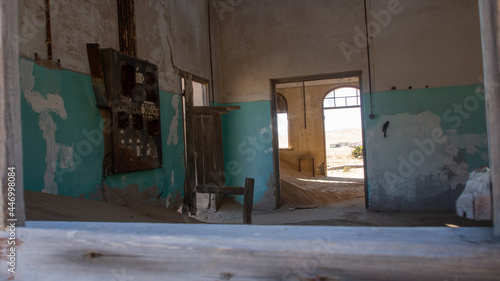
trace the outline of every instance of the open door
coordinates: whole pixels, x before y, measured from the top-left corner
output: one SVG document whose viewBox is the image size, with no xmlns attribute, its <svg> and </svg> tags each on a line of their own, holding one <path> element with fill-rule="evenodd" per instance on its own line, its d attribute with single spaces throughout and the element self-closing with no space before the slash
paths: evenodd
<svg viewBox="0 0 500 281">
<path fill-rule="evenodd" d="M 183 78 L 185 105 L 185 134 L 186 156 L 186 171 L 185 192 L 183 213 L 189 212 L 194 216 L 197 211 L 197 196 L 196 187 L 205 186 L 225 186 L 225 180 L 221 114 L 238 109 L 240 106 L 208 106 L 208 96 L 199 82 L 193 81 L 191 74 L 185 74 Z M 213 208 L 217 210 L 222 198 L 222 194 L 208 194 L 208 208 Z"/>
</svg>

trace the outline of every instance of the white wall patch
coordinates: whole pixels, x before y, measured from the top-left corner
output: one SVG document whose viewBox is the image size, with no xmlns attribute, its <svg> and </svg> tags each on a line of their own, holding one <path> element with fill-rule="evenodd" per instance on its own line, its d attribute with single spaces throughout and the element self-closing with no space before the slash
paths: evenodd
<svg viewBox="0 0 500 281">
<path fill-rule="evenodd" d="M 486 147 L 486 134 L 464 134 L 460 135 L 454 130 L 443 131 L 441 127 L 441 117 L 431 112 L 423 112 L 415 115 L 407 113 L 380 117 L 372 129 L 368 130 L 366 136 L 367 150 L 371 152 L 367 156 L 368 176 L 371 180 L 371 188 L 375 190 L 379 189 L 392 198 L 404 197 L 410 200 L 416 196 L 422 182 L 433 179 L 449 182 L 449 187 L 442 187 L 444 192 L 446 188 L 453 190 L 466 183 L 468 176 L 468 166 L 466 162 L 459 160 L 463 153 L 480 156 L 480 148 Z M 387 138 L 384 136 L 381 128 L 386 121 L 390 122 Z"/>
<path fill-rule="evenodd" d="M 46 155 L 45 159 L 46 165 L 46 169 L 44 175 L 44 185 L 42 192 L 54 194 L 58 194 L 58 186 L 55 180 L 55 173 L 57 168 L 69 168 L 74 169 L 73 154 L 73 146 L 67 146 L 57 143 L 55 139 L 55 134 L 57 127 L 51 115 L 53 112 L 63 119 L 67 119 L 67 115 L 62 97 L 52 94 L 47 94 L 45 98 L 41 93 L 34 91 L 35 79 L 33 72 L 34 63 L 26 60 L 21 60 L 20 65 L 20 87 L 24 97 L 27 102 L 35 112 L 39 113 L 39 125 L 42 135 L 46 142 Z"/>
<path fill-rule="evenodd" d="M 170 130 L 169 135 L 167 141 L 167 145 L 171 145 L 172 143 L 177 146 L 179 138 L 177 132 L 178 127 L 179 123 L 180 112 L 179 111 L 180 95 L 174 95 L 172 99 L 172 104 L 171 102 L 172 107 L 175 111 L 175 115 L 174 115 L 170 126 Z"/>
</svg>

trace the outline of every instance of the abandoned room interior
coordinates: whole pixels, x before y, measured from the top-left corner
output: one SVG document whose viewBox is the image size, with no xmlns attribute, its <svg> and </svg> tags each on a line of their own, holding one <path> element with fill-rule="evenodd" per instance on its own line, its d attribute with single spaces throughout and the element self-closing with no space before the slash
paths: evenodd
<svg viewBox="0 0 500 281">
<path fill-rule="evenodd" d="M 498 144 L 499 130 L 498 51 L 499 3 L 486 0 L 85 0 L 20 0 L 2 4 L 2 65 L 4 73 L 1 119 L 7 136 L 2 139 L 2 169 L 15 168 L 1 180 L 15 186 L 18 222 L 19 256 L 16 280 L 49 280 L 64 273 L 54 264 L 63 263 L 79 274 L 75 280 L 160 280 L 159 272 L 170 272 L 173 280 L 412 280 L 416 276 L 429 280 L 496 280 L 500 274 L 500 218 Z M 475 175 L 486 173 L 485 197 L 458 200 Z M 144 255 L 126 258 L 128 246 L 146 248 Z M 188 260 L 213 263 L 190 272 Z M 7 185 L 2 182 L 3 210 L 8 207 Z M 168 265 L 144 261 L 158 258 L 168 261 Z M 52 265 L 37 271 L 47 258 Z M 59 256 L 49 254 L 58 245 Z M 462 201 L 473 207 L 463 211 Z M 0 244 L 8 234 L 0 231 Z M 145 242 L 137 236 L 141 227 Z M 1 255 L 9 249 L 1 245 Z M 90 276 L 82 273 L 94 268 Z"/>
</svg>

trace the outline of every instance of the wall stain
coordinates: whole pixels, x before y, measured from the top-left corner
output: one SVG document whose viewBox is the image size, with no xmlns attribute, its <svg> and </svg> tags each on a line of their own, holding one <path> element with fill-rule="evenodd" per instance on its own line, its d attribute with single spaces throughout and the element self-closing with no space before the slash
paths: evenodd
<svg viewBox="0 0 500 281">
<path fill-rule="evenodd" d="M 266 184 L 267 187 L 266 190 L 258 202 L 254 204 L 254 209 L 274 209 L 276 208 L 275 197 L 276 197 L 275 192 L 275 184 L 274 182 L 275 178 L 274 173 L 273 171 L 270 175 Z"/>
</svg>

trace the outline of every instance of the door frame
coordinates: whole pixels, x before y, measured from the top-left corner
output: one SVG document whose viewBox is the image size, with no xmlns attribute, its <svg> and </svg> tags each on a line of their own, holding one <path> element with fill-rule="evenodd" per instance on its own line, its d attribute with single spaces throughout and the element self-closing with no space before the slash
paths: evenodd
<svg viewBox="0 0 500 281">
<path fill-rule="evenodd" d="M 361 118 L 363 123 L 364 118 L 363 103 L 363 93 L 364 95 L 363 86 L 362 71 L 350 71 L 348 72 L 343 72 L 327 74 L 322 74 L 306 76 L 301 76 L 285 78 L 270 79 L 271 89 L 270 94 L 271 112 L 271 116 L 273 139 L 273 155 L 274 173 L 276 205 L 276 208 L 279 208 L 281 201 L 281 187 L 280 182 L 281 178 L 280 171 L 280 157 L 278 139 L 279 139 L 277 123 L 277 103 L 276 101 L 277 97 L 276 84 L 292 83 L 313 81 L 318 80 L 335 79 L 340 78 L 355 77 L 359 77 L 359 86 L 361 97 Z M 365 203 L 365 208 L 369 209 L 369 202 L 366 155 L 366 141 L 364 124 L 362 124 L 362 139 L 363 149 L 364 181 Z M 326 157 L 326 144 L 324 146 L 324 153 Z M 322 140 L 326 143 L 325 136 L 323 136 L 324 140 Z"/>
</svg>

